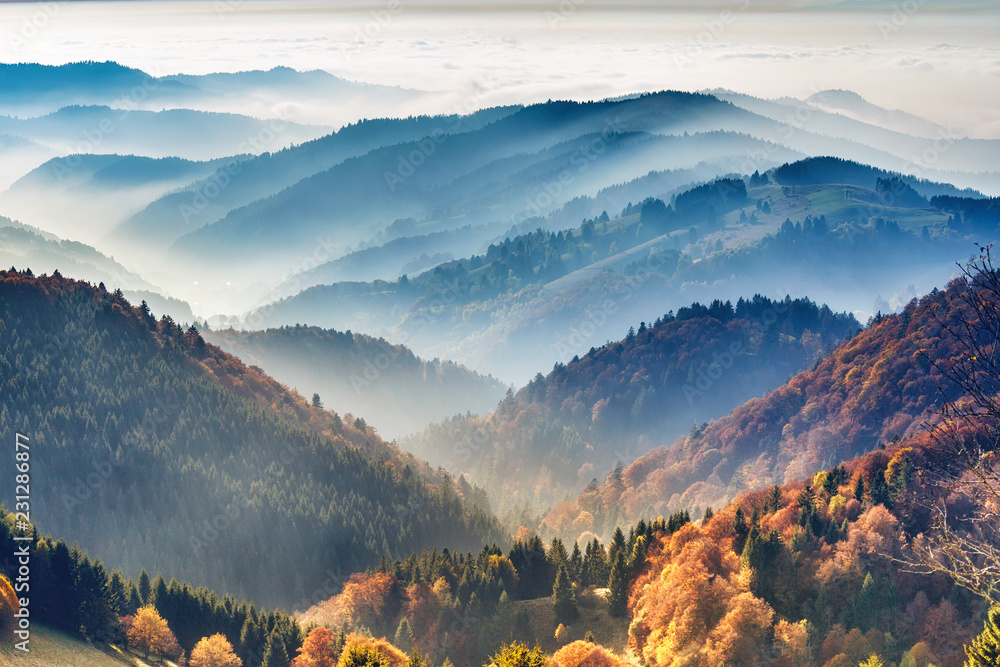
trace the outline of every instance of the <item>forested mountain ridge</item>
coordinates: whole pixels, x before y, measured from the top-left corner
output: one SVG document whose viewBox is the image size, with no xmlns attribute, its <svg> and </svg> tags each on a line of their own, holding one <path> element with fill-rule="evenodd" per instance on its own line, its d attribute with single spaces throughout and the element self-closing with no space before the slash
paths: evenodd
<svg viewBox="0 0 1000 667">
<path fill-rule="evenodd" d="M 825 466 L 855 457 L 884 443 L 916 433 L 940 410 L 941 390 L 950 388 L 939 367 L 960 353 L 953 339 L 943 334 L 944 326 L 956 316 L 962 284 L 956 283 L 909 302 L 900 314 L 876 317 L 869 327 L 827 354 L 813 369 L 802 372 L 768 395 L 750 401 L 668 447 L 657 448 L 611 476 L 601 485 L 592 485 L 572 504 L 549 516 L 549 522 L 566 530 L 579 510 L 592 512 L 594 506 L 617 508 L 627 518 L 683 507 L 697 510 L 730 499 L 742 491 L 759 489 L 769 484 L 800 479 Z"/>
<path fill-rule="evenodd" d="M 434 421 L 470 411 L 478 415 L 491 410 L 504 394 L 506 387 L 494 378 L 480 375 L 460 365 L 436 359 L 429 361 L 416 357 L 408 348 L 362 334 L 296 326 L 250 332 L 229 329 L 203 331 L 203 336 L 228 352 L 261 367 L 291 387 L 296 387 L 306 393 L 317 392 L 324 403 L 355 415 L 370 415 L 368 421 L 383 437 L 392 438 L 417 431 Z"/>
<path fill-rule="evenodd" d="M 274 194 L 318 172 L 324 171 L 348 159 L 365 155 L 384 146 L 417 140 L 432 135 L 444 137 L 457 130 L 472 131 L 512 112 L 511 108 L 499 107 L 464 116 L 423 116 L 397 119 L 379 118 L 349 124 L 332 133 L 314 140 L 247 159 L 224 173 L 201 178 L 155 200 L 123 221 L 106 240 L 115 247 L 149 253 L 146 243 L 149 237 L 167 244 L 173 243 L 178 237 L 225 217 L 227 213 Z"/>
<path fill-rule="evenodd" d="M 839 309 L 860 310 L 863 316 L 900 307 L 911 297 L 949 279 L 956 258 L 998 223 L 994 200 L 959 196 L 956 188 L 832 158 L 817 158 L 789 163 L 766 174 L 729 175 L 695 186 L 661 191 L 616 210 L 597 211 L 568 229 L 546 229 L 553 221 L 536 217 L 524 222 L 525 232 L 498 239 L 471 255 L 439 262 L 435 268 L 392 280 L 346 281 L 314 286 L 250 312 L 245 318 L 253 328 L 304 322 L 319 326 L 362 330 L 404 342 L 419 354 L 452 359 L 512 382 L 524 383 L 538 371 L 624 334 L 627 326 L 696 301 L 735 300 L 752 293 L 805 296 Z M 559 214 L 562 221 L 573 209 L 593 212 L 595 203 L 613 203 L 626 192 L 577 201 Z M 310 286 L 315 271 L 288 285 Z M 649 188 L 672 187 L 650 174 Z M 616 312 L 612 319 L 604 311 L 610 293 Z"/>
<path fill-rule="evenodd" d="M 617 463 L 629 463 L 656 445 L 670 441 L 692 425 L 722 415 L 748 398 L 762 395 L 833 347 L 862 326 L 849 314 L 837 314 L 806 299 L 772 301 L 757 294 L 753 299 L 686 307 L 631 330 L 623 340 L 607 344 L 555 366 L 547 376 L 538 375 L 522 389 L 504 399 L 492 414 L 484 417 L 456 416 L 403 441 L 403 448 L 457 473 L 468 473 L 496 498 L 516 499 L 543 506 L 558 501 Z M 615 527 L 618 517 L 598 511 L 583 528 L 604 535 Z"/>
<path fill-rule="evenodd" d="M 238 155 L 221 159 L 199 162 L 170 157 L 160 158 L 110 154 L 90 155 L 71 154 L 67 156 L 53 158 L 22 176 L 0 195 L 0 209 L 8 216 L 30 221 L 45 227 L 47 231 L 82 242 L 97 243 L 120 222 L 156 198 L 198 179 L 237 170 L 239 164 L 250 156 Z"/>
<path fill-rule="evenodd" d="M 292 100 L 298 102 L 297 114 L 303 122 L 335 126 L 349 122 L 361 116 L 359 107 L 377 107 L 400 116 L 412 110 L 421 93 L 396 87 L 357 83 L 339 78 L 321 70 L 297 71 L 287 67 L 274 67 L 270 69 L 198 75 L 150 73 L 113 62 L 80 61 L 53 66 L 34 63 L 3 63 L 0 67 L 0 87 L 5 93 L 0 108 L 19 116 L 36 116 L 55 111 L 69 104 L 86 105 L 123 105 L 146 110 L 179 109 L 218 111 L 262 117 L 273 117 L 275 109 Z"/>
<path fill-rule="evenodd" d="M 34 511 L 61 534 L 76 540 L 96 557 L 131 574 L 141 566 L 268 604 L 293 604 L 334 571 L 359 569 L 388 553 L 402 553 L 427 544 L 474 548 L 483 543 L 508 539 L 496 520 L 470 501 L 486 504 L 472 489 L 436 472 L 381 440 L 360 418 L 348 425 L 338 414 L 313 406 L 255 368 L 250 368 L 205 341 L 193 327 L 184 331 L 168 316 L 157 321 L 143 306 L 133 307 L 122 296 L 58 276 L 40 277 L 9 271 L 0 273 L 0 323 L 5 401 L 0 412 L 0 435 L 12 440 L 15 431 L 29 436 L 39 455 L 33 457 Z M 255 575 L 262 567 L 273 573 L 264 579 Z M 12 494 L 11 479 L 2 486 Z"/>
</svg>

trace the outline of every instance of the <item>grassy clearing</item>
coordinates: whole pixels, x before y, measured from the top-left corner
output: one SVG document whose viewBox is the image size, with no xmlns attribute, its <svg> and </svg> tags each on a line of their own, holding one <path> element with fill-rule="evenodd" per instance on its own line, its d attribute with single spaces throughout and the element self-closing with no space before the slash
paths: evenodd
<svg viewBox="0 0 1000 667">
<path fill-rule="evenodd" d="M 582 640 L 588 631 L 594 632 L 595 642 L 623 655 L 627 646 L 628 632 L 628 624 L 625 618 L 614 618 L 609 615 L 606 599 L 607 589 L 590 589 L 578 595 L 579 618 L 568 627 L 568 637 L 562 644 L 555 641 L 554 634 L 558 624 L 555 619 L 553 604 L 550 598 L 544 598 L 515 602 L 515 612 L 527 611 L 531 619 L 531 626 L 541 647 L 548 653 L 553 653 L 565 643 L 577 640 Z"/>
<path fill-rule="evenodd" d="M 79 639 L 42 626 L 32 625 L 29 647 L 31 652 L 25 653 L 15 649 L 12 644 L 0 646 L 0 666 L 9 667 L 177 667 L 169 661 L 158 662 L 154 659 L 147 660 L 115 647 L 99 648 Z"/>
</svg>

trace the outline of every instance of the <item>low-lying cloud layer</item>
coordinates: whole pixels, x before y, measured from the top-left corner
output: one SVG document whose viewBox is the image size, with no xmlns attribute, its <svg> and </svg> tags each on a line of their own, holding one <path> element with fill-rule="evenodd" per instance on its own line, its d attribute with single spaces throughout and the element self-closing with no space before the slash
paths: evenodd
<svg viewBox="0 0 1000 667">
<path fill-rule="evenodd" d="M 218 0 L 214 2 L 19 3 L 0 5 L 0 60 L 56 64 L 77 60 L 113 60 L 157 74 L 268 69 L 279 63 L 301 70 L 322 69 L 352 80 L 439 92 L 422 100 L 414 112 L 447 111 L 558 98 L 592 99 L 651 90 L 726 88 L 765 97 L 793 96 L 803 98 L 823 89 L 850 88 L 881 107 L 906 110 L 975 137 L 1000 138 L 1000 124 L 994 112 L 1000 102 L 1000 13 L 977 1 L 958 4 L 933 0 L 824 2 L 726 0 L 694 12 L 684 3 L 631 3 L 625 10 L 589 0 L 521 3 L 516 10 L 497 11 L 492 5 L 471 3 L 415 3 L 402 0 L 362 3 L 352 10 L 331 9 L 318 3 L 239 0 Z M 321 109 L 304 109 L 297 121 L 328 123 Z M 379 109 L 358 109 L 357 115 L 378 116 Z M 780 11 L 796 7 L 812 11 Z"/>
</svg>

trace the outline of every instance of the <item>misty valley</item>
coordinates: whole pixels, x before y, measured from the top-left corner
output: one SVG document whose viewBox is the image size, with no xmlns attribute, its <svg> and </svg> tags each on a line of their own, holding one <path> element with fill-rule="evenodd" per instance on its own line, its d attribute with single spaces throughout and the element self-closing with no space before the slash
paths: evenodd
<svg viewBox="0 0 1000 667">
<path fill-rule="evenodd" d="M 0 665 L 255 667 L 934 667 L 1000 665 L 1000 457 L 1000 274 L 994 245 L 1000 223 L 1000 138 L 993 119 L 964 130 L 833 86 L 795 95 L 668 84 L 626 94 L 536 95 L 525 81 L 520 103 L 496 94 L 488 78 L 460 105 L 442 87 L 365 82 L 303 67 L 144 70 L 122 45 L 122 61 L 0 58 L 0 443 Z M 390 3 L 360 27 L 344 56 L 384 47 L 402 3 Z M 312 12 L 237 2 L 196 10 L 211 14 Z M 80 3 L 86 12 L 130 13 L 138 2 Z M 546 20 L 561 31 L 582 3 L 565 4 Z M 189 37 L 227 49 L 220 26 Z M 578 49 L 560 32 L 553 63 Z M 427 52 L 449 47 L 428 37 Z"/>
</svg>

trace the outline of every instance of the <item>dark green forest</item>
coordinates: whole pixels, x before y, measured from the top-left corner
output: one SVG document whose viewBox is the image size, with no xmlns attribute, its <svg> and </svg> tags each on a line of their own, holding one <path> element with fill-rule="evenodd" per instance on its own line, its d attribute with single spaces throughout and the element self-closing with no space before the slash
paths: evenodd
<svg viewBox="0 0 1000 667">
<path fill-rule="evenodd" d="M 31 565 L 30 611 L 33 621 L 95 642 L 125 644 L 126 636 L 122 621 L 147 604 L 154 606 L 167 623 L 177 640 L 178 648 L 188 654 L 200 638 L 219 632 L 230 638 L 245 667 L 287 667 L 288 661 L 275 660 L 280 655 L 293 655 L 303 641 L 303 632 L 298 623 L 285 611 L 270 611 L 229 595 L 222 596 L 204 587 L 196 588 L 173 579 L 168 582 L 160 574 L 151 579 L 144 569 L 132 579 L 119 570 L 110 571 L 100 560 L 91 558 L 75 543 L 71 546 L 62 540 L 39 534 L 36 526 L 31 526 L 28 551 Z M 0 506 L 0 553 L 13 554 L 21 545 L 13 538 L 26 534 L 15 526 L 15 517 Z M 16 568 L 8 563 L 0 563 L 0 568 L 13 580 Z"/>
<path fill-rule="evenodd" d="M 382 555 L 404 554 L 427 545 L 473 548 L 509 539 L 495 518 L 463 499 L 457 484 L 382 441 L 360 418 L 347 425 L 337 413 L 316 407 L 264 375 L 205 342 L 194 327 L 184 329 L 166 315 L 157 321 L 144 305 L 133 307 L 119 294 L 58 276 L 34 277 L 28 272 L 0 272 L 0 366 L 5 400 L 0 408 L 0 438 L 12 442 L 16 431 L 28 436 L 32 446 L 33 516 L 58 534 L 75 537 L 91 554 L 135 577 L 142 567 L 269 605 L 291 606 L 311 593 L 331 569 L 358 570 L 377 562 Z M 12 478 L 0 483 L 2 492 L 13 497 Z"/>
</svg>

